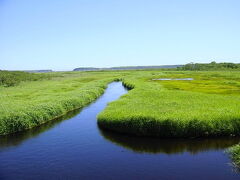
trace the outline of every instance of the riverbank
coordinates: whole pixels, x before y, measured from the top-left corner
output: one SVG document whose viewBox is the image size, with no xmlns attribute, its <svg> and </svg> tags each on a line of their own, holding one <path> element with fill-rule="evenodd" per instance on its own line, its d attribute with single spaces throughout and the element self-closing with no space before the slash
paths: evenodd
<svg viewBox="0 0 240 180">
<path fill-rule="evenodd" d="M 54 73 L 55 77 L 50 80 L 46 80 L 25 82 L 13 87 L 0 87 L 0 135 L 4 135 L 33 128 L 63 115 L 72 110 L 84 107 L 99 97 L 104 91 L 108 83 L 114 81 L 114 79 L 119 77 L 118 73 L 93 72 L 83 73 L 76 72 L 78 73 L 66 72 L 68 73 Z"/>
<path fill-rule="evenodd" d="M 239 171 L 240 171 L 240 144 L 233 146 L 227 150 L 227 152 L 230 157 L 232 161 L 233 166 Z"/>
<path fill-rule="evenodd" d="M 128 76 L 123 80 L 125 86 L 132 90 L 126 95 L 114 102 L 110 103 L 108 107 L 98 116 L 98 125 L 102 128 L 122 133 L 133 134 L 139 136 L 175 137 L 182 137 L 186 138 L 195 137 L 240 136 L 240 110 L 239 112 L 240 102 L 239 84 L 240 72 L 187 72 L 140 72 L 132 76 Z M 189 81 L 155 81 L 151 79 L 158 79 L 161 78 L 192 78 L 195 80 Z"/>
</svg>

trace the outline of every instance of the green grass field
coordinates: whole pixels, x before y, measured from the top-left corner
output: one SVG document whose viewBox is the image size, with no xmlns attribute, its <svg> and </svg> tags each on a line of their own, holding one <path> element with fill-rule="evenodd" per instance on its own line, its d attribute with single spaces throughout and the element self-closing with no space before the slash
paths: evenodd
<svg viewBox="0 0 240 180">
<path fill-rule="evenodd" d="M 116 71 L 94 72 L 71 72 L 39 74 L 34 74 L 15 72 L 2 72 L 10 76 L 17 77 L 19 83 L 12 87 L 0 86 L 0 134 L 2 135 L 31 128 L 64 114 L 74 109 L 83 107 L 97 98 L 103 91 L 107 84 L 115 79 L 121 78 L 125 86 L 132 90 L 126 95 L 112 103 L 98 116 L 98 123 L 100 127 L 120 132 L 133 134 L 141 136 L 178 137 L 222 136 L 234 136 L 240 134 L 240 123 L 239 119 L 240 115 L 239 107 L 240 103 L 240 73 L 236 71 L 202 71 L 198 72 L 194 71 L 161 71 L 153 70 L 151 71 Z M 166 81 L 152 80 L 160 78 L 192 78 L 195 80 L 189 81 L 178 80 Z"/>
<path fill-rule="evenodd" d="M 240 135 L 240 93 L 239 95 L 240 76 L 239 72 L 216 72 L 169 71 L 165 72 L 161 71 L 154 71 L 148 72 L 141 71 L 133 74 L 124 78 L 124 84 L 131 89 L 128 94 L 113 102 L 98 116 L 98 123 L 100 127 L 114 131 L 142 136 L 175 137 L 191 137 L 214 136 L 233 136 Z M 187 78 L 194 78 L 194 81 L 156 81 L 151 79 L 164 78 Z"/>
<path fill-rule="evenodd" d="M 119 73 L 105 72 L 69 72 L 65 73 L 50 73 L 51 79 L 40 78 L 36 80 L 26 80 L 19 81 L 18 85 L 10 87 L 0 86 L 0 135 L 3 135 L 32 128 L 67 113 L 67 112 L 75 109 L 84 107 L 102 94 L 108 83 L 119 77 Z M 39 76 L 30 74 L 29 74 L 29 76 Z M 41 77 L 46 75 L 40 74 Z M 28 76 L 26 73 L 24 76 Z M 23 79 L 29 79 L 28 77 Z"/>
<path fill-rule="evenodd" d="M 8 87 L 13 86 L 15 86 L 21 83 L 21 82 L 34 81 L 50 79 L 53 77 L 54 77 L 54 75 L 49 73 L 30 73 L 18 71 L 1 71 L 0 69 L 0 86 Z"/>
<path fill-rule="evenodd" d="M 32 128 L 47 122 L 65 114 L 70 111 L 83 107 L 93 101 L 103 93 L 108 83 L 118 79 L 123 81 L 124 86 L 130 90 L 127 94 L 121 97 L 120 99 L 109 104 L 105 110 L 98 117 L 98 124 L 101 128 L 123 133 L 141 136 L 176 137 L 193 137 L 236 136 L 240 135 L 240 72 L 236 71 L 185 71 L 136 70 L 132 71 L 67 72 L 39 74 L 32 74 L 20 72 L 12 72 L 0 71 L 0 135 L 4 135 Z M 231 148 L 228 152 L 235 166 L 239 167 L 240 149 L 238 145 Z M 192 78 L 195 80 L 189 81 L 178 80 L 166 81 L 152 80 L 161 78 Z"/>
</svg>

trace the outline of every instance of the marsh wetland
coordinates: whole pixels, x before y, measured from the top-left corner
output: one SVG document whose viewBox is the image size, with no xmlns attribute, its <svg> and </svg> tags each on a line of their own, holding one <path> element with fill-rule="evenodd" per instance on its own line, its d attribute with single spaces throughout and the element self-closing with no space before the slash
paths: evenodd
<svg viewBox="0 0 240 180">
<path fill-rule="evenodd" d="M 170 139 L 164 139 L 145 137 L 138 137 L 120 134 L 100 129 L 97 125 L 96 115 L 106 107 L 107 103 L 116 100 L 122 95 L 128 93 L 119 81 L 110 84 L 104 94 L 96 101 L 83 109 L 74 111 L 63 117 L 54 121 L 51 121 L 37 128 L 6 136 L 1 140 L 0 147 L 0 179 L 20 179 L 168 179 L 169 177 L 179 179 L 239 179 L 240 175 L 234 170 L 228 157 L 224 151 L 239 142 L 239 138 Z"/>
<path fill-rule="evenodd" d="M 239 117 L 240 95 L 239 97 L 240 77 L 239 72 L 217 72 L 159 71 L 120 71 L 104 72 L 75 72 L 51 73 L 39 76 L 38 80 L 19 79 L 16 85 L 4 87 L 0 87 L 1 108 L 0 123 L 0 179 L 152 179 L 240 179 L 240 174 L 237 168 L 239 163 L 238 154 L 240 126 Z M 154 81 L 161 78 L 174 80 Z M 194 80 L 182 80 L 190 77 Z"/>
</svg>

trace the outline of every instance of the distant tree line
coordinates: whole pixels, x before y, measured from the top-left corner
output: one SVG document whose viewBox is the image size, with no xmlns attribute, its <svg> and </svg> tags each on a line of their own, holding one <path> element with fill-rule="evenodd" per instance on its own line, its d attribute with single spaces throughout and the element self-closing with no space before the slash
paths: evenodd
<svg viewBox="0 0 240 180">
<path fill-rule="evenodd" d="M 221 63 L 217 63 L 214 61 L 212 62 L 207 64 L 201 63 L 189 63 L 181 67 L 176 68 L 179 70 L 183 70 L 200 71 L 217 70 L 240 70 L 240 64 L 232 63 L 226 63 L 228 62 Z"/>
<path fill-rule="evenodd" d="M 43 79 L 49 79 L 51 76 L 47 74 L 37 74 L 25 72 L 19 71 L 4 71 L 0 70 L 0 86 L 3 86 L 8 87 L 18 85 L 20 82 L 25 81 L 35 81 Z"/>
</svg>

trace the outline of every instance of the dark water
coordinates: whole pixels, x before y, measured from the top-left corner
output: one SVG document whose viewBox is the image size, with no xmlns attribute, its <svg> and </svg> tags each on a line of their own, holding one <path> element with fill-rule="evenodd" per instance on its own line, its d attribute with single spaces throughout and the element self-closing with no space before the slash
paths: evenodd
<svg viewBox="0 0 240 180">
<path fill-rule="evenodd" d="M 240 179 L 240 175 L 229 165 L 230 161 L 224 151 L 227 148 L 239 142 L 239 138 L 205 139 L 184 140 L 182 139 L 161 139 L 133 137 L 100 130 L 97 126 L 96 119 L 96 115 L 104 109 L 108 102 L 115 100 L 127 92 L 120 83 L 114 83 L 110 84 L 104 95 L 95 102 L 84 109 L 72 112 L 58 120 L 50 122 L 40 127 L 21 133 L 6 137 L 0 137 L 0 179 L 15 179 L 13 180 L 42 179 L 120 179 L 192 179 L 196 180 L 201 179 L 223 179 L 227 180 L 236 179 Z"/>
</svg>

